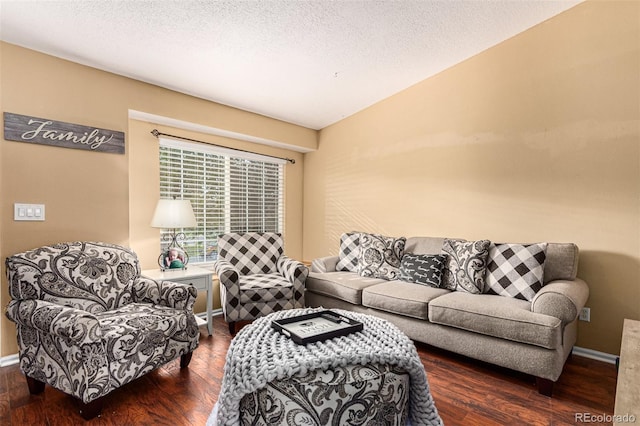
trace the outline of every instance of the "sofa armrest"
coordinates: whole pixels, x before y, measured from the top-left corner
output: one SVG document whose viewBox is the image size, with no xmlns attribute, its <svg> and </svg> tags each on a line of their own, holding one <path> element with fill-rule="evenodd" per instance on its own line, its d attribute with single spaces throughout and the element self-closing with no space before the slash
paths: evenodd
<svg viewBox="0 0 640 426">
<path fill-rule="evenodd" d="M 330 272 L 336 272 L 336 266 L 339 260 L 339 256 L 328 256 L 322 258 L 314 259 L 312 262 L 311 272 L 317 272 L 321 273 Z"/>
<path fill-rule="evenodd" d="M 7 305 L 6 312 L 7 318 L 20 325 L 35 329 L 41 332 L 67 339 L 79 344 L 94 343 L 101 340 L 102 334 L 98 320 L 94 315 L 86 311 L 37 299 L 19 300 L 14 299 Z"/>
<path fill-rule="evenodd" d="M 552 316 L 561 320 L 564 325 L 572 322 L 578 317 L 588 298 L 589 294 L 589 288 L 584 280 L 577 278 L 574 280 L 556 280 L 548 283 L 536 294 L 531 303 L 531 308 L 532 312 L 540 313 Z"/>
<path fill-rule="evenodd" d="M 224 259 L 219 259 L 214 263 L 214 268 L 215 272 L 219 279 L 219 281 L 224 287 L 229 288 L 239 285 L 239 271 L 228 261 Z"/>
<path fill-rule="evenodd" d="M 183 310 L 192 310 L 197 297 L 197 290 L 193 285 L 168 281 L 157 281 L 148 278 L 140 277 L 134 281 L 132 294 L 134 302 L 145 303 L 150 303 Z"/>
</svg>

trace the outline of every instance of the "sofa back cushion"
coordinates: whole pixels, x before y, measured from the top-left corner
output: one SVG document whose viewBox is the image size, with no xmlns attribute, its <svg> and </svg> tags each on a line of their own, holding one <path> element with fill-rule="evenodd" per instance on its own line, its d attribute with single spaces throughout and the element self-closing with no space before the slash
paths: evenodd
<svg viewBox="0 0 640 426">
<path fill-rule="evenodd" d="M 132 299 L 131 292 L 132 284 L 141 275 L 138 259 L 134 252 L 124 247 L 98 242 L 70 242 L 46 246 L 7 257 L 6 265 L 11 297 L 16 300 L 39 299 L 94 313 L 104 312 L 130 303 Z"/>
<path fill-rule="evenodd" d="M 544 280 L 545 284 L 550 281 L 557 280 L 574 280 L 577 274 L 579 255 L 579 250 L 577 245 L 572 243 L 548 243 L 547 247 L 544 274 Z"/>
<path fill-rule="evenodd" d="M 579 256 L 579 250 L 576 244 L 570 243 L 548 243 L 544 268 L 544 283 L 555 280 L 573 280 L 577 277 L 577 272 Z M 435 237 L 408 237 L 405 246 L 405 253 L 428 254 L 440 254 L 445 238 Z"/>
<path fill-rule="evenodd" d="M 405 249 L 405 253 L 422 254 L 430 254 L 437 255 L 441 254 L 442 249 L 445 238 L 435 237 L 408 237 L 406 240 Z"/>
</svg>

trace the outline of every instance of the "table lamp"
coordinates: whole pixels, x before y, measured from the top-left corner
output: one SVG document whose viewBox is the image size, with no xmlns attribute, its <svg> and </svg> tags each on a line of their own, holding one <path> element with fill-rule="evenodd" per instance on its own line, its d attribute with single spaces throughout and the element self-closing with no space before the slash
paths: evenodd
<svg viewBox="0 0 640 426">
<path fill-rule="evenodd" d="M 170 241 L 166 249 L 160 255 L 158 259 L 158 263 L 162 271 L 168 269 L 186 269 L 189 256 L 178 242 L 178 239 L 184 240 L 185 236 L 183 232 L 177 233 L 177 228 L 195 227 L 197 223 L 190 201 L 182 199 L 159 199 L 151 223 L 152 228 L 170 229 L 170 234 L 162 238 Z"/>
</svg>

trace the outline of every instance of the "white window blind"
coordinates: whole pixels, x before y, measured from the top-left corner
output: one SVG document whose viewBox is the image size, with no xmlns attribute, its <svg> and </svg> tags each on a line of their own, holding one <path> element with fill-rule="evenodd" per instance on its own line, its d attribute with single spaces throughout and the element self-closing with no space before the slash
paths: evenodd
<svg viewBox="0 0 640 426">
<path fill-rule="evenodd" d="M 248 153 L 240 153 L 207 145 L 177 141 L 172 139 L 160 138 L 160 198 L 190 199 L 197 222 L 197 227 L 178 230 L 185 234 L 185 239 L 179 242 L 187 252 L 191 263 L 211 262 L 217 259 L 217 238 L 219 234 L 231 232 L 278 232 L 282 234 L 284 205 L 283 189 L 284 161 Z M 170 230 L 162 229 L 161 234 L 161 250 L 165 236 Z"/>
</svg>

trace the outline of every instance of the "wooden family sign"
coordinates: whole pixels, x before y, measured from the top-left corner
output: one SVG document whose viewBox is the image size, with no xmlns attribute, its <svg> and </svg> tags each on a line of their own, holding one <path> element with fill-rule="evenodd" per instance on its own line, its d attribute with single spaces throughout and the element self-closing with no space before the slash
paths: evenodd
<svg viewBox="0 0 640 426">
<path fill-rule="evenodd" d="M 4 140 L 32 143 L 69 148 L 89 150 L 99 152 L 123 154 L 125 150 L 124 132 L 115 131 L 102 129 L 40 118 L 4 112 Z"/>
</svg>

